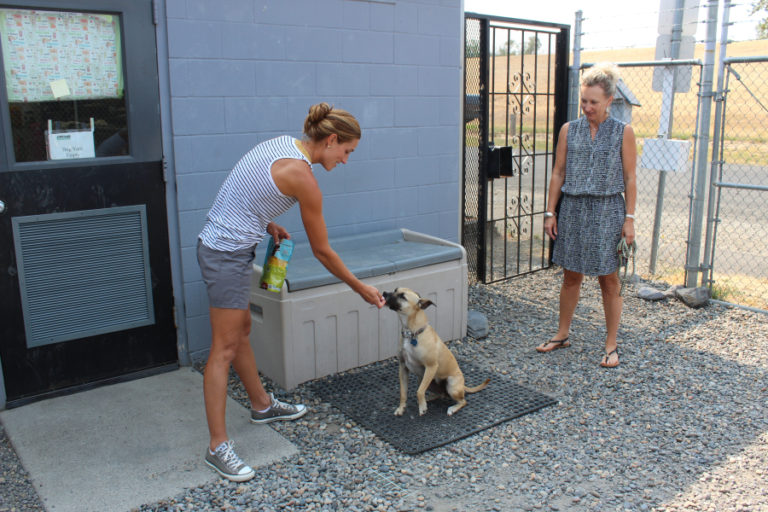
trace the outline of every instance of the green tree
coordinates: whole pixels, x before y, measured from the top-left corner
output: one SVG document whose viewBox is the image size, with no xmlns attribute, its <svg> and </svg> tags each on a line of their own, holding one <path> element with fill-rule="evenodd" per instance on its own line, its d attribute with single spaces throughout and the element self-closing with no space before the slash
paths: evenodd
<svg viewBox="0 0 768 512">
<path fill-rule="evenodd" d="M 535 54 L 541 46 L 541 42 L 537 36 L 533 35 L 528 38 L 525 44 L 524 53 L 527 54 Z M 759 0 L 761 1 L 768 2 L 768 0 Z"/>
<path fill-rule="evenodd" d="M 497 56 L 514 55 L 519 55 L 520 51 L 519 50 L 519 44 L 515 41 L 504 41 L 498 48 L 496 54 Z"/>
<path fill-rule="evenodd" d="M 751 15 L 760 13 L 764 16 L 758 23 L 756 27 L 757 31 L 758 38 L 764 39 L 768 37 L 768 17 L 765 17 L 768 12 L 768 0 L 757 0 L 752 3 Z"/>
<path fill-rule="evenodd" d="M 465 53 L 466 57 L 470 58 L 475 57 L 480 57 L 480 44 L 479 40 L 466 40 Z"/>
</svg>

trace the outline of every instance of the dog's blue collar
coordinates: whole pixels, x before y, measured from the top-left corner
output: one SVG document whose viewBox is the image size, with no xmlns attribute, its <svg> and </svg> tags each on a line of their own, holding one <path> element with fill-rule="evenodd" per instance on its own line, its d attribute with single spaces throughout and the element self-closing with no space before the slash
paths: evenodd
<svg viewBox="0 0 768 512">
<path fill-rule="evenodd" d="M 426 325 L 414 332 L 404 328 L 401 333 L 403 339 L 409 339 L 411 344 L 416 347 L 417 343 L 417 337 L 422 333 L 423 333 L 427 326 Z"/>
</svg>

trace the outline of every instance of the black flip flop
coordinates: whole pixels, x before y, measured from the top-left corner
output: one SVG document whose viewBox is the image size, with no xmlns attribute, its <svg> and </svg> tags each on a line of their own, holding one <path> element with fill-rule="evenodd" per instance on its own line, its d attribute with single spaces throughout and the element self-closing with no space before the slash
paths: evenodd
<svg viewBox="0 0 768 512">
<path fill-rule="evenodd" d="M 549 344 L 554 344 L 556 345 L 548 349 L 542 349 L 541 346 L 536 347 L 536 350 L 541 353 L 547 353 L 558 349 L 565 348 L 569 347 L 570 345 L 569 341 L 569 337 L 564 338 L 566 339 L 560 340 L 549 340 L 543 344 L 545 346 Z"/>
<path fill-rule="evenodd" d="M 606 353 L 603 359 L 599 365 L 605 368 L 614 368 L 618 366 L 619 366 L 619 356 L 618 345 L 615 349 L 610 352 Z M 615 365 L 609 365 L 607 361 L 611 358 L 609 357 L 616 352 L 617 357 L 617 361 Z"/>
</svg>

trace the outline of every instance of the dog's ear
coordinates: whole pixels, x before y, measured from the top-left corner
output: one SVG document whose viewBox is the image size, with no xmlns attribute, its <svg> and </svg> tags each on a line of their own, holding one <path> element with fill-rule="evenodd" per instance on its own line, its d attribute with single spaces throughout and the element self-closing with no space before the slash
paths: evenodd
<svg viewBox="0 0 768 512">
<path fill-rule="evenodd" d="M 418 302 L 419 307 L 423 310 L 432 305 L 432 306 L 436 306 L 431 300 L 427 299 L 421 298 Z"/>
</svg>

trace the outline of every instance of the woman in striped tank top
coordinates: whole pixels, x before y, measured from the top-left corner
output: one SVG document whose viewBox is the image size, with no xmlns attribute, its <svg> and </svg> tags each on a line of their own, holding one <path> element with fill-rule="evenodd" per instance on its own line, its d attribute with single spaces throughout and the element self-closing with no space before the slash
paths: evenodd
<svg viewBox="0 0 768 512">
<path fill-rule="evenodd" d="M 622 308 L 620 292 L 618 245 L 623 236 L 629 245 L 635 238 L 634 217 L 636 198 L 636 149 L 634 132 L 630 126 L 610 116 L 609 109 L 619 78 L 618 69 L 615 65 L 605 63 L 596 65 L 585 72 L 581 80 L 581 101 L 582 117 L 563 126 L 560 130 L 543 229 L 554 241 L 553 262 L 563 267 L 563 281 L 560 292 L 559 323 L 556 335 L 536 348 L 540 353 L 570 346 L 569 332 L 584 275 L 597 276 L 601 288 L 606 324 L 605 353 L 600 363 L 604 367 L 616 367 L 619 363 L 617 336 Z M 562 196 L 557 216 L 554 210 Z"/>
<path fill-rule="evenodd" d="M 306 406 L 283 403 L 265 392 L 259 376 L 255 359 L 249 340 L 250 327 L 249 298 L 254 250 L 264 237 L 272 236 L 276 243 L 291 236 L 272 220 L 298 202 L 301 216 L 313 254 L 332 274 L 347 284 L 367 302 L 381 308 L 385 301 L 377 288 L 363 283 L 352 274 L 329 244 L 322 208 L 322 194 L 311 168 L 311 164 L 320 164 L 329 172 L 339 163 L 345 164 L 359 142 L 361 131 L 357 121 L 349 112 L 321 103 L 311 107 L 304 124 L 304 140 L 284 136 L 266 141 L 256 146 L 240 159 L 221 186 L 198 240 L 198 260 L 208 293 L 212 341 L 204 376 L 204 395 L 210 442 L 205 457 L 205 462 L 225 478 L 240 482 L 253 478 L 255 472 L 238 457 L 226 432 L 225 409 L 228 377 L 230 365 L 238 373 L 251 401 L 251 421 L 255 423 L 297 419 L 306 413 Z"/>
</svg>

